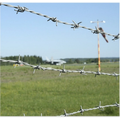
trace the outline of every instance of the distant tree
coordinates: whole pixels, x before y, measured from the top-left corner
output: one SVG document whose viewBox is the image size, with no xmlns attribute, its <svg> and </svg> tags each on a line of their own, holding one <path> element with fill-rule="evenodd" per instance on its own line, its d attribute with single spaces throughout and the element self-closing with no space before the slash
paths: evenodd
<svg viewBox="0 0 120 120">
<path fill-rule="evenodd" d="M 87 59 L 86 62 L 88 63 L 95 62 L 91 60 L 92 59 Z"/>
<path fill-rule="evenodd" d="M 75 62 L 76 63 L 80 63 L 80 60 L 79 59 L 75 59 L 74 63 Z"/>
<path fill-rule="evenodd" d="M 98 62 L 98 58 L 95 58 L 94 61 L 96 64 Z"/>
<path fill-rule="evenodd" d="M 71 63 L 69 64 L 73 63 L 72 59 L 70 59 L 69 58 L 68 63 Z"/>
</svg>

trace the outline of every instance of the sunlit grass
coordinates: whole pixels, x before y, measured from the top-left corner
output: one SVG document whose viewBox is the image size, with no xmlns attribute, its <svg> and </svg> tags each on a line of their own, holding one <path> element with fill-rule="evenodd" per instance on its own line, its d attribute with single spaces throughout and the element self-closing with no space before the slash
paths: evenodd
<svg viewBox="0 0 120 120">
<path fill-rule="evenodd" d="M 64 109 L 69 113 L 77 111 L 80 109 L 80 105 L 82 105 L 83 109 L 92 108 L 99 105 L 100 100 L 102 105 L 107 105 L 115 103 L 116 101 L 119 102 L 119 80 L 118 80 L 113 76 L 109 76 L 101 75 L 96 77 L 92 74 L 87 75 L 81 75 L 78 73 L 63 73 L 59 78 L 59 72 L 52 71 L 48 71 L 36 70 L 35 74 L 32 73 L 33 69 L 29 67 L 19 67 L 13 68 L 13 66 L 2 66 L 1 69 L 1 115 L 4 116 L 23 116 L 24 112 L 26 116 L 40 116 L 42 112 L 43 117 L 44 116 L 55 116 L 60 115 L 64 113 Z M 83 116 L 118 116 L 119 114 L 119 108 L 115 107 L 111 107 L 113 108 L 108 108 L 104 111 L 96 110 L 85 112 L 84 112 Z M 109 63 L 110 64 L 101 64 L 101 67 L 104 72 L 108 72 L 112 73 L 114 72 L 118 73 L 118 71 L 119 67 L 117 63 L 113 64 Z M 84 65 L 65 65 L 65 69 L 71 69 L 75 70 L 78 69 L 82 69 Z M 96 64 L 92 64 L 90 65 L 86 65 L 85 70 L 88 70 L 97 71 L 96 66 Z M 61 68 L 61 70 L 63 66 L 52 66 L 48 65 L 48 66 L 56 68 Z M 82 116 L 80 113 L 79 114 L 75 114 L 75 116 Z M 47 65 L 43 66 L 47 67 Z"/>
</svg>

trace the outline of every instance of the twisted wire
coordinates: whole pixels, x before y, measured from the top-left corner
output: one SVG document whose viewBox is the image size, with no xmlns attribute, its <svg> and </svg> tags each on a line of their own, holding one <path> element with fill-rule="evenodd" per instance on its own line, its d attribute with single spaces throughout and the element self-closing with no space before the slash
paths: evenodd
<svg viewBox="0 0 120 120">
<path fill-rule="evenodd" d="M 79 23 L 77 25 L 74 21 L 74 24 L 65 22 L 59 20 L 54 17 L 50 17 L 46 15 L 39 13 L 36 12 L 32 10 L 27 9 L 29 8 L 23 7 L 15 6 L 7 4 L 1 3 L 0 4 L 0 5 L 4 5 L 5 6 L 14 8 L 19 9 L 14 11 L 17 11 L 16 15 L 18 12 L 22 12 L 26 11 L 34 14 L 48 18 L 50 18 L 46 21 L 52 20 L 50 21 L 56 22 L 56 27 L 57 25 L 57 23 L 61 23 L 66 25 L 70 25 L 74 27 L 71 28 L 80 28 L 78 27 L 82 28 L 92 31 L 94 34 L 94 31 L 97 31 L 90 28 L 88 28 L 84 26 L 80 26 Z M 115 37 L 111 40 L 113 40 L 119 39 L 119 34 L 117 35 L 115 35 L 107 33 L 100 31 L 97 33 L 95 34 L 102 33 L 107 34 L 107 35 Z"/>
<path fill-rule="evenodd" d="M 82 106 L 80 106 L 80 110 L 75 112 L 69 113 L 66 112 L 66 110 L 64 110 L 64 114 L 59 116 L 63 117 L 73 115 L 79 113 L 83 114 L 83 112 L 88 111 L 100 109 L 99 110 L 103 109 L 104 112 L 104 108 L 109 107 L 119 107 L 119 104 L 116 102 L 115 104 L 109 105 L 101 106 L 101 102 L 100 100 L 99 106 L 93 107 L 95 108 L 82 109 Z"/>
</svg>

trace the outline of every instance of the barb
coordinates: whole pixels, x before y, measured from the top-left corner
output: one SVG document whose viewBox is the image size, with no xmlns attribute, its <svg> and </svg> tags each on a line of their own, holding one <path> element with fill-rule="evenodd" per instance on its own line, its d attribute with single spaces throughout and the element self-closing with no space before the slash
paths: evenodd
<svg viewBox="0 0 120 120">
<path fill-rule="evenodd" d="M 76 28 L 80 28 L 78 27 L 82 28 L 92 31 L 92 32 L 97 34 L 101 33 L 102 34 L 106 34 L 110 36 L 111 36 L 115 37 L 111 40 L 115 40 L 119 39 L 120 35 L 119 37 L 120 34 L 116 35 L 111 34 L 100 31 L 97 31 L 93 29 L 85 27 L 86 26 L 82 26 L 78 25 L 82 22 L 77 23 L 77 24 L 73 21 L 74 24 L 69 23 L 61 21 L 56 19 L 56 17 L 50 17 L 46 15 L 44 15 L 40 13 L 38 13 L 34 11 L 30 10 L 27 8 L 26 7 L 14 6 L 8 4 L 0 3 L 0 7 L 2 5 L 9 7 L 17 8 L 14 10 L 17 11 L 16 14 L 18 14 L 18 12 L 23 12 L 26 11 L 34 14 L 48 18 L 50 18 L 46 21 L 52 20 L 50 21 L 56 22 L 56 27 L 57 25 L 57 23 L 61 23 L 66 25 L 70 25 L 74 27 L 70 27 L 74 29 Z"/>
<path fill-rule="evenodd" d="M 16 12 L 17 15 L 18 13 L 19 12 L 24 12 L 25 10 L 29 10 L 27 9 L 29 8 L 23 7 L 18 6 L 16 11 L 16 9 L 13 10 L 18 12 Z"/>
<path fill-rule="evenodd" d="M 53 17 L 51 18 L 50 18 L 46 21 L 52 20 L 50 21 L 56 22 L 56 27 L 57 25 L 58 20 L 57 20 L 55 16 L 55 18 Z"/>
<path fill-rule="evenodd" d="M 101 106 L 101 100 L 99 103 L 99 106 L 96 106 L 96 108 L 101 110 L 102 108 L 103 110 L 101 111 L 104 111 L 104 108 L 105 107 Z"/>
<path fill-rule="evenodd" d="M 86 109 L 82 109 L 82 106 L 80 106 L 80 110 L 75 112 L 70 113 L 66 113 L 66 110 L 64 110 L 64 114 L 59 116 L 64 116 L 62 117 L 66 116 L 75 115 L 73 114 L 81 113 L 83 116 L 83 112 L 88 111 L 100 109 L 99 110 L 103 109 L 101 110 L 104 111 L 104 108 L 107 107 L 119 107 L 119 104 L 117 102 L 111 105 L 109 105 L 101 106 L 101 102 L 100 100 L 99 104 L 100 105 L 93 108 Z"/>
<path fill-rule="evenodd" d="M 119 37 L 120 34 L 113 36 L 115 38 L 111 39 L 114 40 L 119 39 L 120 35 Z"/>
</svg>

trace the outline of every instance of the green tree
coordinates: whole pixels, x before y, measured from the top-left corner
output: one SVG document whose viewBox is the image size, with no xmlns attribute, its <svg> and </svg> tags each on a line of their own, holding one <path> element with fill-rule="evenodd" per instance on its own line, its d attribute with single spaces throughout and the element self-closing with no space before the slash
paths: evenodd
<svg viewBox="0 0 120 120">
<path fill-rule="evenodd" d="M 80 60 L 79 59 L 75 59 L 74 63 L 75 62 L 76 63 L 80 63 Z"/>
</svg>

